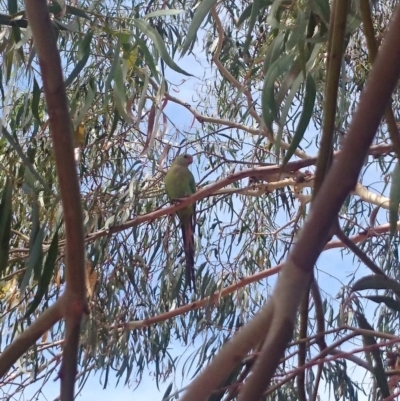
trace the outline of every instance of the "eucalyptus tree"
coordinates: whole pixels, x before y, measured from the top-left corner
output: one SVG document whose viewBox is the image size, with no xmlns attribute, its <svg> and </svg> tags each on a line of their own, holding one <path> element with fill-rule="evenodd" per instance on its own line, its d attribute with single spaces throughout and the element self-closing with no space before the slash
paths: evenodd
<svg viewBox="0 0 400 401">
<path fill-rule="evenodd" d="M 259 0 L 252 2 L 204 1 L 198 3 L 181 1 L 131 3 L 113 2 L 50 3 L 48 11 L 60 54 L 74 143 L 85 234 L 87 312 L 81 323 L 78 363 L 78 386 L 83 387 L 89 375 L 101 371 L 104 386 L 108 386 L 111 371 L 125 384 L 153 371 L 157 382 L 172 381 L 183 363 L 182 376 L 197 374 L 242 326 L 246 325 L 268 300 L 280 298 L 271 288 L 312 209 L 331 166 L 344 150 L 348 130 L 396 3 L 389 0 L 370 5 L 368 1 L 302 2 Z M 268 367 L 276 373 L 262 390 L 269 399 L 315 399 L 322 390 L 321 378 L 337 398 L 357 399 L 360 392 L 383 398 L 396 388 L 397 378 L 384 371 L 397 366 L 398 256 L 397 218 L 399 202 L 397 157 L 400 153 L 397 117 L 398 92 L 394 91 L 391 102 L 365 159 L 358 184 L 347 191 L 347 199 L 314 252 L 340 248 L 345 261 L 353 260 L 339 294 L 319 291 L 319 273 L 298 280 L 299 293 L 292 293 L 294 309 L 303 301 L 294 321 L 293 339 Z M 65 225 L 69 217 L 62 208 L 49 122 L 54 117 L 45 101 L 45 84 L 53 66 L 39 66 L 35 41 L 22 1 L 13 0 L 1 3 L 1 151 L 0 258 L 2 321 L 2 349 L 9 347 L 62 296 L 68 281 Z M 32 340 L 18 362 L 0 354 L 1 389 L 12 398 L 34 381 L 42 382 L 44 394 L 49 378 L 64 373 L 60 369 L 67 328 L 61 315 L 50 329 L 45 326 L 38 341 Z M 185 260 L 177 223 L 173 217 L 177 207 L 169 207 L 163 184 L 166 170 L 174 156 L 187 152 L 195 157 L 192 166 L 199 192 L 181 204 L 197 201 L 196 256 L 196 293 L 187 290 L 184 277 Z M 244 345 L 233 369 L 222 370 L 215 384 L 201 387 L 214 399 L 235 399 L 262 352 L 263 339 L 257 343 Z M 371 388 L 362 387 L 349 373 L 349 365 L 371 376 Z M 169 348 L 189 344 L 194 352 L 178 361 Z M 366 353 L 357 356 L 352 353 L 363 345 Z M 362 146 L 353 149 L 355 158 Z M 388 352 L 385 366 L 382 351 Z M 343 342 L 348 353 L 340 352 Z M 335 182 L 339 188 L 345 180 Z"/>
</svg>

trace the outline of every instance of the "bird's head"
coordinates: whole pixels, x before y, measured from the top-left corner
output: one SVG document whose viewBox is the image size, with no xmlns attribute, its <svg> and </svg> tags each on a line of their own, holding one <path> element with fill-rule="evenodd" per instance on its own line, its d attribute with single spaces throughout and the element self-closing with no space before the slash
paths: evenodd
<svg viewBox="0 0 400 401">
<path fill-rule="evenodd" d="M 185 154 L 177 156 L 173 162 L 173 164 L 183 166 L 189 166 L 193 161 L 193 156 L 189 154 Z"/>
</svg>

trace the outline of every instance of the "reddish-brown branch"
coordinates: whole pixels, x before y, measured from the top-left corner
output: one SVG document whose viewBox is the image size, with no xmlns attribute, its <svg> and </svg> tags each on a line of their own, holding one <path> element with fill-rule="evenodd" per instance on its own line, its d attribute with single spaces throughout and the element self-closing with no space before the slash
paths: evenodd
<svg viewBox="0 0 400 401">
<path fill-rule="evenodd" d="M 207 367 L 192 383 L 181 400 L 202 401 L 220 384 L 254 344 L 265 340 L 259 356 L 248 379 L 244 384 L 239 396 L 240 401 L 258 400 L 267 388 L 290 338 L 299 304 L 305 292 L 315 263 L 327 242 L 331 228 L 346 197 L 355 187 L 364 160 L 399 76 L 400 66 L 400 7 L 398 6 L 389 27 L 387 34 L 371 72 L 366 88 L 361 95 L 359 105 L 344 141 L 342 150 L 333 164 L 315 200 L 310 214 L 278 278 L 273 295 L 257 315 L 236 333 L 222 348 Z"/>
<path fill-rule="evenodd" d="M 30 0 L 25 2 L 27 18 L 31 29 L 42 75 L 45 96 L 49 118 L 50 128 L 53 140 L 54 153 L 64 217 L 66 236 L 66 284 L 64 312 L 66 327 L 66 340 L 64 350 L 64 356 L 61 369 L 61 400 L 70 400 L 74 399 L 74 389 L 77 366 L 76 362 L 79 340 L 79 333 L 81 318 L 87 310 L 85 278 L 83 217 L 79 184 L 74 156 L 72 123 L 70 118 L 67 99 L 61 67 L 61 60 L 59 54 L 46 0 Z"/>
<path fill-rule="evenodd" d="M 252 283 L 260 281 L 260 280 L 278 273 L 284 265 L 280 264 L 273 267 L 262 271 L 250 276 L 242 278 L 239 282 L 229 286 L 220 291 L 216 291 L 212 296 L 191 303 L 162 314 L 138 321 L 133 321 L 126 324 L 120 324 L 119 327 L 125 327 L 130 330 L 147 327 L 189 312 L 195 310 L 208 306 L 210 303 L 214 303 L 219 299 L 228 295 Z M 348 239 L 355 243 L 361 242 L 373 237 L 390 232 L 390 223 L 376 227 L 369 232 L 358 234 Z M 345 248 L 346 246 L 342 241 L 336 240 L 332 240 L 326 244 L 323 250 L 324 251 L 337 248 Z M 324 331 L 324 324 L 320 321 L 317 329 L 322 332 Z M 323 338 L 319 343 L 320 348 L 323 349 L 326 345 Z M 316 300 L 315 302 L 320 304 L 322 300 Z M 321 314 L 318 319 L 322 320 Z"/>
<path fill-rule="evenodd" d="M 299 160 L 287 163 L 282 169 L 279 165 L 252 168 L 240 171 L 232 174 L 227 177 L 205 187 L 201 189 L 191 196 L 182 201 L 177 204 L 142 215 L 136 217 L 128 221 L 121 225 L 111 227 L 107 229 L 100 230 L 91 234 L 86 237 L 86 242 L 90 242 L 101 237 L 118 233 L 125 230 L 149 221 L 154 220 L 163 216 L 173 214 L 178 210 L 185 207 L 189 204 L 200 200 L 212 195 L 218 190 L 238 181 L 252 176 L 259 177 L 266 179 L 270 176 L 275 175 L 282 171 L 285 172 L 297 171 L 301 169 L 315 164 L 317 158 L 315 157 L 304 160 Z M 379 155 L 392 151 L 391 145 L 385 144 L 375 145 L 370 147 L 369 154 L 374 155 Z M 64 241 L 60 241 L 61 246 Z M 341 153 L 337 152 L 335 156 Z"/>
<path fill-rule="evenodd" d="M 12 365 L 47 331 L 51 329 L 51 327 L 63 317 L 62 310 L 64 300 L 60 297 L 55 303 L 46 310 L 28 327 L 9 345 L 5 349 L 0 356 L 0 377 L 4 376 Z"/>
<path fill-rule="evenodd" d="M 315 200 L 309 216 L 290 254 L 279 278 L 271 303 L 277 306 L 266 340 L 249 379 L 244 385 L 238 401 L 258 400 L 268 386 L 281 356 L 286 346 L 282 338 L 282 329 L 292 330 L 298 306 L 301 300 L 316 261 L 327 242 L 330 232 L 345 199 L 355 186 L 362 166 L 399 76 L 400 70 L 400 5 L 397 8 L 375 62 L 365 89 L 361 95 L 358 107 L 343 143 L 342 152 L 338 155 L 325 179 Z M 303 271 L 303 283 L 298 283 L 293 279 Z M 282 307 L 281 302 L 290 298 L 292 300 Z"/>
<path fill-rule="evenodd" d="M 275 385 L 269 388 L 265 395 L 271 394 L 278 389 L 284 384 L 288 382 L 297 376 L 299 372 L 309 368 L 313 366 L 340 359 L 346 358 L 357 353 L 363 352 L 378 348 L 386 347 L 400 342 L 400 337 L 387 341 L 387 342 L 375 344 L 358 348 L 348 352 L 341 351 L 336 349 L 339 345 L 348 341 L 352 338 L 359 334 L 355 332 L 350 334 L 349 334 L 337 341 L 315 357 L 310 360 L 302 366 L 297 368 L 286 376 L 284 379 Z M 331 354 L 331 357 L 327 357 L 328 354 Z"/>
<path fill-rule="evenodd" d="M 255 175 L 266 179 L 270 176 L 276 175 L 279 170 L 278 164 L 273 166 L 261 167 L 243 170 L 230 175 L 230 176 L 201 189 L 195 194 L 176 205 L 171 206 L 138 216 L 132 219 L 127 221 L 123 224 L 114 226 L 107 229 L 102 229 L 88 235 L 85 240 L 86 243 L 90 242 L 101 237 L 116 234 L 130 228 L 158 218 L 167 215 L 174 214 L 177 210 L 186 206 L 191 202 L 200 200 L 208 196 L 212 196 L 218 190 L 230 184 Z M 309 159 L 291 162 L 286 165 L 282 171 L 287 172 L 295 171 L 315 164 L 316 158 L 314 157 Z M 382 155 L 392 151 L 392 146 L 388 144 L 372 145 L 369 150 L 369 155 Z M 29 256 L 27 255 L 10 258 L 10 263 L 24 259 Z M 65 245 L 65 240 L 60 240 L 59 246 Z M 43 251 L 47 251 L 49 246 L 45 246 Z M 11 277 L 17 273 L 12 273 L 6 277 Z M 26 271 L 23 268 L 20 272 Z M 341 153 L 337 152 L 336 156 Z"/>
<path fill-rule="evenodd" d="M 314 164 L 316 159 L 311 157 L 310 159 L 295 161 L 288 164 L 282 168 L 278 165 L 277 165 L 248 169 L 234 173 L 223 179 L 207 186 L 201 189 L 194 194 L 186 198 L 175 205 L 161 209 L 155 211 L 144 215 L 139 216 L 121 225 L 112 227 L 106 230 L 101 230 L 95 233 L 88 235 L 87 240 L 93 240 L 103 236 L 116 233 L 140 224 L 147 221 L 154 220 L 165 215 L 173 214 L 178 210 L 183 208 L 190 204 L 213 194 L 218 190 L 226 186 L 248 177 L 252 176 L 257 177 L 262 177 L 266 179 L 270 176 L 278 174 L 282 171 L 296 171 L 300 169 Z"/>
<path fill-rule="evenodd" d="M 167 320 L 174 317 L 203 307 L 207 307 L 217 302 L 220 298 L 228 295 L 247 285 L 278 273 L 282 267 L 282 263 L 272 268 L 260 272 L 242 279 L 237 283 L 227 287 L 220 291 L 216 291 L 213 295 L 178 308 L 157 316 L 151 317 L 144 320 L 130 322 L 126 325 L 128 329 L 132 330 L 134 329 L 146 327 L 159 322 Z"/>
</svg>

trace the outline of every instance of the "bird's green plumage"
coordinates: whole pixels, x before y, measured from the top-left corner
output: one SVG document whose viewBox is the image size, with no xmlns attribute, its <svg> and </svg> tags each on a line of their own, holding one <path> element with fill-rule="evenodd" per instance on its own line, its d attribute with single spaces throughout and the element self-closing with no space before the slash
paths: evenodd
<svg viewBox="0 0 400 401">
<path fill-rule="evenodd" d="M 196 190 L 195 180 L 193 175 L 190 171 L 188 167 L 193 161 L 192 155 L 185 154 L 184 155 L 180 155 L 174 160 L 165 177 L 165 186 L 167 194 L 172 201 L 178 200 L 194 194 Z M 184 245 L 184 249 L 186 261 L 186 278 L 190 288 L 192 283 L 195 291 L 194 260 L 194 234 L 196 221 L 195 210 L 195 204 L 192 204 L 176 212 L 180 220 Z"/>
</svg>

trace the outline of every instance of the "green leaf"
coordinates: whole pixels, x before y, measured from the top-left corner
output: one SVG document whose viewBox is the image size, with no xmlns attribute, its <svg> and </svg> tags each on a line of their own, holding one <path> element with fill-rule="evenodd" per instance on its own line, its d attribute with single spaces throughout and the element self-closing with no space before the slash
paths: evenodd
<svg viewBox="0 0 400 401">
<path fill-rule="evenodd" d="M 9 254 L 11 233 L 12 211 L 12 183 L 8 177 L 3 188 L 0 206 L 0 276 L 3 274 L 7 267 L 8 260 Z"/>
<path fill-rule="evenodd" d="M 31 217 L 32 215 L 32 222 L 30 238 L 29 245 L 30 249 L 32 248 L 35 241 L 35 239 L 40 228 L 40 219 L 39 217 L 40 213 L 37 200 L 35 199 L 32 204 L 32 212 Z M 30 189 L 29 193 L 35 195 Z"/>
<path fill-rule="evenodd" d="M 358 14 L 350 11 L 347 16 L 346 30 L 346 34 L 350 34 L 354 31 L 361 25 L 362 21 L 361 15 L 356 15 Z"/>
<path fill-rule="evenodd" d="M 18 11 L 18 4 L 17 0 L 8 0 L 8 10 L 9 14 L 13 15 L 17 13 Z"/>
<path fill-rule="evenodd" d="M 264 65 L 263 69 L 266 73 L 270 67 L 282 54 L 284 50 L 284 46 L 285 36 L 283 32 L 279 32 L 275 38 L 272 41 L 268 48 L 266 55 L 265 56 Z"/>
<path fill-rule="evenodd" d="M 281 0 L 274 0 L 270 9 L 267 15 L 267 22 L 271 27 L 275 29 L 279 29 L 283 30 L 287 29 L 287 26 L 283 24 L 280 24 L 279 20 L 280 16 L 281 6 Z"/>
<path fill-rule="evenodd" d="M 298 147 L 302 139 L 311 119 L 314 107 L 316 95 L 316 85 L 313 77 L 309 74 L 306 81 L 306 85 L 304 101 L 303 108 L 301 114 L 295 133 L 282 163 L 282 166 L 285 166 L 292 156 Z"/>
<path fill-rule="evenodd" d="M 245 43 L 243 47 L 243 53 L 247 55 L 248 49 L 252 38 L 252 34 L 258 15 L 259 17 L 260 4 L 260 0 L 254 0 L 252 5 L 251 12 L 248 29 L 247 31 Z"/>
<path fill-rule="evenodd" d="M 330 13 L 330 5 L 328 0 L 311 0 L 311 8 L 312 12 L 319 16 L 325 25 L 327 26 L 329 25 Z"/>
<path fill-rule="evenodd" d="M 139 47 L 143 53 L 146 61 L 147 66 L 150 70 L 152 74 L 152 76 L 156 79 L 159 84 L 160 82 L 159 74 L 157 70 L 156 64 L 152 55 L 147 46 L 146 42 L 142 39 L 135 35 L 136 43 Z"/>
<path fill-rule="evenodd" d="M 90 18 L 86 12 L 81 9 L 71 6 L 67 5 L 66 8 L 67 12 L 68 12 L 73 15 L 84 18 L 90 20 Z"/>
<path fill-rule="evenodd" d="M 140 19 L 134 19 L 133 23 L 138 29 L 152 40 L 159 53 L 161 57 L 168 66 L 175 71 L 183 74 L 189 76 L 193 76 L 179 67 L 173 60 L 169 54 L 167 50 L 163 39 L 158 32 L 145 21 Z"/>
<path fill-rule="evenodd" d="M 217 2 L 217 0 L 203 0 L 199 5 L 196 10 L 194 15 L 190 26 L 184 43 L 182 47 L 181 56 L 184 56 L 187 51 L 195 40 L 196 36 L 201 24 L 212 8 Z"/>
<path fill-rule="evenodd" d="M 292 65 L 295 55 L 290 53 L 289 55 L 284 55 L 273 63 L 267 71 L 265 76 L 263 88 L 262 93 L 262 114 L 264 122 L 269 130 L 273 132 L 272 126 L 273 122 L 277 117 L 278 113 L 275 100 L 274 88 L 275 80 L 287 70 Z"/>
<path fill-rule="evenodd" d="M 305 40 L 305 33 L 307 26 L 308 21 L 304 12 L 299 8 L 297 8 L 296 12 L 298 13 L 297 14 L 295 26 L 290 35 L 285 47 L 287 51 L 291 50 L 297 46 L 300 42 Z"/>
<path fill-rule="evenodd" d="M 36 119 L 39 124 L 41 124 L 39 112 L 40 91 L 40 89 L 38 84 L 35 78 L 34 77 L 34 81 L 32 95 L 32 113 L 33 115 Z"/>
<path fill-rule="evenodd" d="M 380 388 L 382 393 L 383 398 L 389 397 L 390 393 L 385 373 L 380 351 L 379 348 L 373 348 L 365 353 L 371 354 L 374 360 L 374 365 L 373 369 L 377 384 Z M 364 315 L 356 312 L 356 316 L 358 324 L 360 328 L 374 331 L 373 327 L 369 324 Z M 368 346 L 377 344 L 374 336 L 370 335 L 362 334 L 364 345 Z"/>
<path fill-rule="evenodd" d="M 168 398 L 169 398 L 172 388 L 173 384 L 172 381 L 168 386 L 162 398 L 162 400 L 164 400 Z"/>
<path fill-rule="evenodd" d="M 13 60 L 14 62 L 14 57 L 13 57 L 15 53 L 12 49 L 12 46 L 14 42 L 15 44 L 14 36 L 13 34 L 10 38 L 9 43 L 9 47 L 8 49 L 6 58 L 3 60 L 3 64 L 5 64 L 6 73 L 6 83 L 8 84 L 9 81 L 11 77 L 12 68 Z M 4 62 L 5 59 L 5 63 Z"/>
<path fill-rule="evenodd" d="M 371 289 L 384 290 L 391 290 L 395 292 L 400 296 L 400 283 L 394 280 L 389 278 L 382 275 L 369 275 L 363 277 L 355 282 L 352 288 L 352 292 Z"/>
<path fill-rule="evenodd" d="M 28 285 L 33 271 L 37 272 L 41 268 L 41 264 L 43 259 L 43 255 L 42 246 L 44 236 L 44 232 L 43 228 L 40 228 L 36 236 L 32 247 L 30 251 L 26 269 L 24 276 L 20 285 L 20 293 L 23 294 Z"/>
<path fill-rule="evenodd" d="M 253 10 L 253 6 L 254 5 L 250 4 L 245 9 L 242 14 L 239 18 L 236 24 L 237 27 L 240 28 L 244 21 L 251 16 L 252 8 Z M 272 0 L 261 0 L 260 3 L 260 10 L 264 10 L 264 9 L 272 4 Z"/>
<path fill-rule="evenodd" d="M 87 86 L 87 94 L 85 100 L 84 106 L 79 110 L 79 112 L 78 116 L 74 122 L 74 126 L 77 127 L 84 119 L 95 98 L 96 88 L 95 80 L 91 77 L 90 76 Z"/>
<path fill-rule="evenodd" d="M 162 243 L 162 239 L 163 239 L 161 230 L 158 231 L 157 241 L 154 246 L 153 249 L 152 256 L 151 254 L 150 258 L 147 264 L 151 266 L 156 256 L 159 251 L 160 247 Z"/>
<path fill-rule="evenodd" d="M 27 167 L 34 178 L 40 182 L 40 183 L 46 191 L 50 193 L 51 191 L 47 183 L 37 172 L 27 157 L 19 144 L 3 125 L 2 128 L 2 133 L 9 143 L 14 149 L 24 163 L 25 167 Z"/>
<path fill-rule="evenodd" d="M 90 51 L 90 46 L 93 36 L 94 33 L 93 30 L 89 29 L 82 41 L 79 44 L 77 56 L 78 56 L 78 59 L 81 59 L 87 56 L 87 55 Z"/>
<path fill-rule="evenodd" d="M 136 116 L 137 114 L 136 126 L 139 126 L 140 123 L 142 118 L 142 112 L 145 106 L 146 101 L 147 97 L 147 91 L 149 84 L 149 74 L 147 70 L 144 70 L 142 76 L 143 82 L 140 95 L 139 100 L 137 103 L 136 112 L 137 110 Z"/>
<path fill-rule="evenodd" d="M 121 44 L 120 40 L 120 36 L 119 35 L 114 49 L 113 61 L 110 68 L 109 73 L 106 79 L 105 84 L 105 90 L 104 88 L 105 95 L 104 104 L 107 105 L 109 104 L 109 92 L 111 87 L 111 83 L 114 78 L 115 72 L 117 68 L 119 65 L 119 56 L 120 44 Z"/>
<path fill-rule="evenodd" d="M 19 45 L 21 40 L 21 31 L 19 26 L 13 25 L 12 28 L 12 30 L 16 46 L 14 47 L 17 48 L 18 48 Z M 21 53 L 22 49 L 21 50 L 20 46 L 18 52 Z"/>
<path fill-rule="evenodd" d="M 304 73 L 296 73 L 295 68 L 292 67 L 286 75 L 280 87 L 279 92 L 285 93 L 286 96 L 284 105 L 281 109 L 281 114 L 279 120 L 278 127 L 275 139 L 275 153 L 278 161 L 280 156 L 280 147 L 282 139 L 283 131 L 285 125 L 288 119 L 289 112 L 292 107 L 294 99 L 305 77 Z M 281 100 L 278 98 L 274 100 L 278 107 L 280 104 Z M 289 93 L 286 95 L 287 90 L 290 89 Z M 294 65 L 297 65 L 296 61 Z M 293 77 L 297 77 L 294 80 Z M 286 85 L 283 84 L 286 82 Z"/>
<path fill-rule="evenodd" d="M 89 30 L 80 44 L 78 52 L 78 55 L 80 55 L 80 60 L 74 68 L 71 73 L 68 77 L 65 82 L 65 86 L 68 87 L 74 80 L 79 74 L 85 66 L 89 58 L 90 54 L 90 44 L 93 37 L 93 31 L 89 29 Z"/>
<path fill-rule="evenodd" d="M 379 303 L 383 303 L 389 308 L 398 312 L 400 312 L 400 301 L 396 300 L 391 297 L 387 296 L 383 296 L 375 295 L 373 296 L 366 296 L 366 298 L 367 298 L 374 302 Z"/>
<path fill-rule="evenodd" d="M 53 274 L 58 252 L 58 228 L 57 228 L 50 245 L 48 252 L 47 257 L 45 261 L 42 274 L 40 278 L 38 286 L 37 291 L 25 314 L 25 318 L 32 314 L 40 303 L 44 295 L 47 291 Z"/>
<path fill-rule="evenodd" d="M 390 231 L 390 235 L 393 237 L 397 229 L 398 213 L 400 202 L 400 167 L 399 162 L 397 162 L 393 171 L 392 176 L 392 183 L 390 191 L 390 204 L 389 211 Z"/>
<path fill-rule="evenodd" d="M 35 278 L 39 277 L 43 255 L 42 245 L 44 237 L 44 230 L 40 226 L 39 208 L 36 198 L 32 204 L 32 225 L 30 239 L 30 244 L 29 248 L 30 250 L 25 273 L 20 285 L 20 293 L 23 294 L 28 285 L 33 271 L 35 274 Z"/>
<path fill-rule="evenodd" d="M 124 82 L 124 77 L 121 64 L 119 61 L 115 66 L 114 75 L 113 80 L 114 78 L 114 85 L 113 90 L 115 102 L 116 107 L 121 117 L 128 123 L 134 122 L 132 116 L 127 113 L 127 100 Z"/>
<path fill-rule="evenodd" d="M 117 109 L 114 109 L 113 122 L 112 120 L 111 128 L 110 132 L 109 137 L 111 137 L 115 131 L 117 127 L 120 117 L 119 113 Z"/>
</svg>

